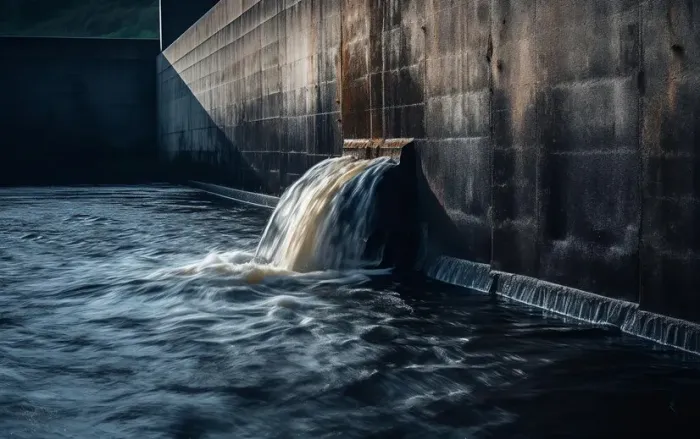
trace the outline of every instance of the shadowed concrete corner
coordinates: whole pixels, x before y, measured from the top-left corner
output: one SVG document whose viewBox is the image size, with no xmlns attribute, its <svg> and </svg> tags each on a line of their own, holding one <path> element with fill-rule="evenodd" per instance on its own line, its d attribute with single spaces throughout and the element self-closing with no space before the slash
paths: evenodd
<svg viewBox="0 0 700 439">
<path fill-rule="evenodd" d="M 158 81 L 159 92 L 158 113 L 159 147 L 161 164 L 170 182 L 185 183 L 191 180 L 201 181 L 234 187 L 245 190 L 266 193 L 273 192 L 271 182 L 265 181 L 243 153 L 239 151 L 230 135 L 216 122 L 163 54 L 159 55 Z"/>
</svg>

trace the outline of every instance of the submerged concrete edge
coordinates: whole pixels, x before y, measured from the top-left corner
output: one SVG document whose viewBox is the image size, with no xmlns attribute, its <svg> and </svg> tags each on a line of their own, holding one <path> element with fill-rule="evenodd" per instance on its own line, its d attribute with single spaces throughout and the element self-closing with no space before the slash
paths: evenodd
<svg viewBox="0 0 700 439">
<path fill-rule="evenodd" d="M 187 183 L 195 188 L 211 194 L 246 204 L 270 209 L 274 209 L 279 201 L 279 197 L 245 191 L 224 186 L 192 180 Z"/>
<path fill-rule="evenodd" d="M 700 354 L 700 325 L 694 323 L 638 309 L 638 304 L 607 297 L 525 276 L 493 270 L 487 265 L 445 256 L 441 256 L 428 263 L 422 271 L 429 277 L 450 284 L 485 292 L 491 292 L 508 299 L 570 318 L 589 323 L 616 327 L 625 333 L 695 354 Z"/>
</svg>

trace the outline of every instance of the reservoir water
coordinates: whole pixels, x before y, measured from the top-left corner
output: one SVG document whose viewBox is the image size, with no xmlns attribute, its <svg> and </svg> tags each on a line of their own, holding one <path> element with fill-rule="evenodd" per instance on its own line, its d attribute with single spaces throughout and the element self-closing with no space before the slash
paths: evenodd
<svg viewBox="0 0 700 439">
<path fill-rule="evenodd" d="M 694 356 L 629 336 L 609 328 L 571 322 L 501 299 L 390 271 L 338 265 L 331 255 L 301 259 L 287 250 L 304 236 L 300 227 L 320 228 L 299 217 L 294 225 L 268 227 L 263 250 L 258 246 L 272 211 L 223 200 L 192 189 L 170 186 L 0 189 L 0 438 L 544 438 L 699 437 L 700 361 Z M 343 251 L 356 257 L 356 249 L 346 246 Z"/>
</svg>

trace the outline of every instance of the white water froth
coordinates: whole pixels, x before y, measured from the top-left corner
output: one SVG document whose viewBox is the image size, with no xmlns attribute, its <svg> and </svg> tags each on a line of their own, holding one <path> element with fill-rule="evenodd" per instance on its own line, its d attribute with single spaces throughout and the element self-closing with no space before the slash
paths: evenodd
<svg viewBox="0 0 700 439">
<path fill-rule="evenodd" d="M 299 281 L 328 282 L 352 282 L 370 275 L 385 274 L 391 270 L 375 268 L 381 262 L 383 247 L 379 246 L 370 250 L 367 245 L 374 229 L 377 187 L 385 171 L 395 166 L 395 162 L 387 158 L 360 160 L 350 157 L 339 157 L 325 160 L 309 170 L 283 194 L 265 229 L 255 254 L 237 251 L 211 253 L 203 260 L 154 274 L 155 277 L 174 276 L 227 275 L 252 284 L 273 281 L 282 278 L 294 278 Z"/>
<path fill-rule="evenodd" d="M 366 255 L 367 245 L 372 233 L 375 214 L 376 189 L 384 172 L 397 164 L 386 157 L 373 160 L 358 160 L 351 157 L 339 157 L 326 160 L 313 167 L 284 193 L 263 234 L 254 259 L 285 270 L 297 272 L 305 272 L 321 270 L 343 270 L 375 267 L 381 260 L 381 249 L 367 260 Z"/>
<path fill-rule="evenodd" d="M 253 262 L 253 254 L 248 252 L 234 251 L 230 252 L 215 252 L 211 253 L 201 260 L 172 269 L 166 269 L 156 273 L 151 277 L 156 278 L 165 278 L 173 276 L 193 277 L 211 275 L 233 276 L 241 279 L 248 283 L 253 284 L 260 283 L 264 280 L 273 280 L 276 278 L 294 275 L 292 272 L 269 265 L 257 263 Z"/>
</svg>

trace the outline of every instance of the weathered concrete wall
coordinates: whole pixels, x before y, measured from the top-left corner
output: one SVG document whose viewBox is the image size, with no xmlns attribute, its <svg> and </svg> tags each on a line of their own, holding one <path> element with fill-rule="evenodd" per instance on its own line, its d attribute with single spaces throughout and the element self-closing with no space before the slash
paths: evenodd
<svg viewBox="0 0 700 439">
<path fill-rule="evenodd" d="M 640 85 L 641 107 L 641 134 L 640 151 L 642 158 L 641 278 L 640 300 L 642 308 L 687 319 L 700 320 L 700 3 L 675 0 L 661 2 L 649 1 L 642 3 L 640 14 L 642 18 L 641 35 L 642 56 Z"/>
<path fill-rule="evenodd" d="M 628 300 L 638 300 L 638 259 L 640 212 L 639 96 L 637 78 L 640 67 L 640 3 L 632 1 L 573 1 L 499 2 L 493 18 L 494 53 L 491 65 L 495 96 L 494 115 L 494 187 L 496 192 L 494 223 L 494 265 L 501 270 L 536 276 L 549 281 Z"/>
<path fill-rule="evenodd" d="M 153 74 L 159 44 L 157 40 L 106 40 L 98 39 L 1 37 L 0 42 L 0 57 L 4 66 L 0 71 L 0 95 L 3 101 L 0 110 L 0 184 L 116 182 L 126 182 L 152 175 L 157 157 L 155 118 L 156 89 Z"/>
<path fill-rule="evenodd" d="M 185 154 L 190 162 L 208 164 L 203 177 L 275 194 L 324 155 L 340 154 L 342 139 L 411 138 L 422 221 L 433 252 L 487 264 L 494 270 L 518 274 L 641 304 L 640 308 L 700 322 L 700 242 L 694 229 L 700 210 L 700 196 L 697 128 L 700 108 L 700 5 L 694 2 L 638 0 L 460 0 L 303 0 L 282 2 L 224 1 L 164 53 L 160 70 L 161 96 L 160 105 L 162 145 L 171 157 Z"/>
<path fill-rule="evenodd" d="M 341 152 L 339 75 L 340 65 L 340 1 L 317 1 L 307 0 L 282 2 L 271 0 L 251 1 L 222 1 L 159 57 L 159 112 L 161 147 L 166 159 L 183 164 L 179 169 L 187 176 L 235 186 L 244 189 L 278 194 L 312 165 Z"/>
<path fill-rule="evenodd" d="M 418 175 L 423 177 L 426 184 L 422 186 L 422 203 L 427 206 L 428 236 L 444 254 L 485 263 L 490 262 L 492 241 L 491 224 L 492 199 L 491 170 L 492 143 L 490 136 L 491 81 L 488 64 L 491 12 L 488 1 L 469 0 L 448 2 L 426 1 L 425 24 L 426 81 L 425 140 L 417 142 Z"/>
</svg>

